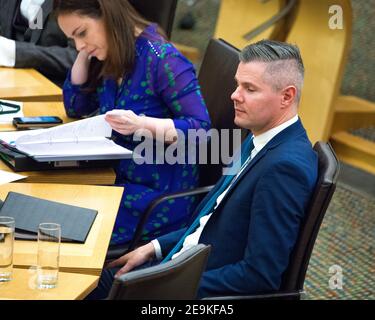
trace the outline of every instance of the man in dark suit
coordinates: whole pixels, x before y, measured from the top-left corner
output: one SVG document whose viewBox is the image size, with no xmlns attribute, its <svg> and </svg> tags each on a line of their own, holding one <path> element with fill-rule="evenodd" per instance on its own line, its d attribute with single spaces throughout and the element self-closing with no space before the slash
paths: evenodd
<svg viewBox="0 0 375 320">
<path fill-rule="evenodd" d="M 68 40 L 60 29 L 55 18 L 51 13 L 53 8 L 53 0 L 0 0 L 0 66 L 6 67 L 27 68 L 34 68 L 43 74 L 57 84 L 61 86 L 65 80 L 68 69 L 73 65 L 77 54 L 73 43 L 68 42 Z"/>
<path fill-rule="evenodd" d="M 114 271 L 107 269 L 103 274 L 99 287 L 89 298 L 103 298 L 109 291 L 115 271 L 120 275 L 150 260 L 172 259 L 185 250 L 198 243 L 210 244 L 212 247 L 207 266 L 201 280 L 198 297 L 266 292 L 271 292 L 279 289 L 283 274 L 288 265 L 290 254 L 295 244 L 301 222 L 305 213 L 317 179 L 318 161 L 297 113 L 303 83 L 304 69 L 299 49 L 295 46 L 279 42 L 265 40 L 247 47 L 240 53 L 240 61 L 235 77 L 238 87 L 232 95 L 235 111 L 235 122 L 238 126 L 248 129 L 252 132 L 242 145 L 243 160 L 239 172 L 233 176 L 222 177 L 213 189 L 196 209 L 197 216 L 190 227 L 163 236 L 133 251 L 110 263 L 108 267 L 122 267 Z"/>
</svg>

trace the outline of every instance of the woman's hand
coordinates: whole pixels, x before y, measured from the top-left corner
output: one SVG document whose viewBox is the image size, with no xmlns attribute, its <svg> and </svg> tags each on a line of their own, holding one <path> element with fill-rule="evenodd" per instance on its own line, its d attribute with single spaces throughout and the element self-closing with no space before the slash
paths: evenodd
<svg viewBox="0 0 375 320">
<path fill-rule="evenodd" d="M 115 109 L 106 113 L 105 120 L 111 125 L 112 129 L 124 135 L 130 135 L 139 130 L 145 128 L 145 117 L 136 115 L 133 111 L 129 110 L 119 110 Z"/>
<path fill-rule="evenodd" d="M 81 85 L 87 82 L 88 78 L 88 74 L 90 63 L 91 58 L 85 50 L 83 50 L 78 53 L 76 60 L 73 65 L 71 75 L 71 81 L 73 85 Z"/>
<path fill-rule="evenodd" d="M 137 133 L 142 135 L 151 136 L 162 141 L 163 142 L 168 144 L 176 142 L 177 138 L 177 132 L 175 128 L 174 123 L 172 119 L 162 119 L 136 115 L 133 111 L 129 110 L 124 110 L 116 109 L 106 113 L 105 119 L 111 126 L 114 130 L 124 135 L 130 135 L 134 133 L 139 130 L 143 130 Z"/>
<path fill-rule="evenodd" d="M 111 268 L 120 266 L 124 266 L 116 273 L 115 277 L 118 277 L 127 272 L 128 272 L 136 267 L 141 265 L 153 259 L 155 255 L 155 250 L 153 245 L 150 241 L 150 243 L 140 247 L 109 263 L 105 268 Z"/>
</svg>

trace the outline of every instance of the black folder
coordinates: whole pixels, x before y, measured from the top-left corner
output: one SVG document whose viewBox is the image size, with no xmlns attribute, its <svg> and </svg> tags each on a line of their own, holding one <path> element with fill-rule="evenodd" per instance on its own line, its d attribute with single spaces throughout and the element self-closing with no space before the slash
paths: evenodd
<svg viewBox="0 0 375 320">
<path fill-rule="evenodd" d="M 19 151 L 13 147 L 4 142 L 5 141 L 0 140 L 0 159 L 9 167 L 16 172 L 29 171 L 37 171 L 61 169 L 80 168 L 90 168 L 109 167 L 113 167 L 117 165 L 119 160 L 117 159 L 98 159 L 94 159 L 95 157 L 84 159 L 86 160 L 79 160 L 65 157 L 65 159 L 55 160 L 57 159 L 50 159 L 50 161 L 46 161 L 40 162 L 22 152 Z"/>
<path fill-rule="evenodd" d="M 61 225 L 61 242 L 84 243 L 95 219 L 97 214 L 96 210 L 89 209 L 65 204 L 34 197 L 14 192 L 9 192 L 0 210 L 0 216 L 9 216 L 14 218 L 16 227 L 15 234 L 15 238 L 21 240 L 37 240 L 38 227 L 40 223 L 56 223 Z"/>
</svg>

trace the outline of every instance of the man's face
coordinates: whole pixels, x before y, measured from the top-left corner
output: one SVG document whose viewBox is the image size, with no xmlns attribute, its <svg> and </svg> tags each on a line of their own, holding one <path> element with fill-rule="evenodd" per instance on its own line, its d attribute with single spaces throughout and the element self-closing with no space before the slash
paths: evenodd
<svg viewBox="0 0 375 320">
<path fill-rule="evenodd" d="M 74 13 L 69 14 L 63 14 L 58 17 L 58 22 L 60 27 L 67 37 L 74 39 L 77 51 L 86 51 L 91 56 L 93 56 L 102 61 L 106 59 L 108 51 L 108 47 L 107 43 L 106 34 L 103 22 L 101 19 L 96 19 L 86 16 L 79 15 Z"/>
<path fill-rule="evenodd" d="M 268 84 L 264 83 L 263 75 L 266 68 L 266 63 L 260 62 L 252 62 L 246 63 L 240 62 L 235 77 L 237 84 L 237 88 L 230 98 L 234 101 L 235 115 L 234 123 L 240 127 L 251 130 L 254 135 L 258 135 L 278 125 L 282 112 L 281 107 L 282 93 L 274 91 L 272 87 Z"/>
</svg>

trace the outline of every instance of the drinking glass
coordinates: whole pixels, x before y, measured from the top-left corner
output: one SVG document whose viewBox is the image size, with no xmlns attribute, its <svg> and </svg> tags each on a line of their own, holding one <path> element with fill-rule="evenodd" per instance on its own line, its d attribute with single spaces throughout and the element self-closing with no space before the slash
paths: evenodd
<svg viewBox="0 0 375 320">
<path fill-rule="evenodd" d="M 6 282 L 12 280 L 13 260 L 14 234 L 15 226 L 15 222 L 14 218 L 10 217 L 0 216 L 0 282 Z"/>
<path fill-rule="evenodd" d="M 47 289 L 56 288 L 58 280 L 59 260 L 60 251 L 61 235 L 61 227 L 59 224 L 51 223 L 40 223 L 38 230 L 38 245 L 37 268 L 37 287 L 40 289 Z"/>
</svg>

